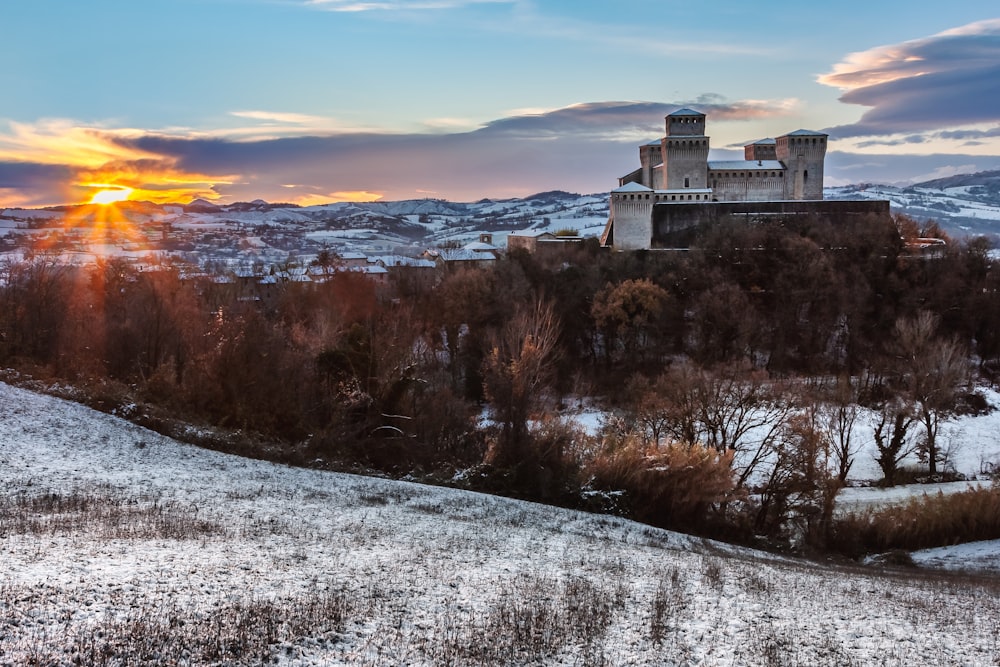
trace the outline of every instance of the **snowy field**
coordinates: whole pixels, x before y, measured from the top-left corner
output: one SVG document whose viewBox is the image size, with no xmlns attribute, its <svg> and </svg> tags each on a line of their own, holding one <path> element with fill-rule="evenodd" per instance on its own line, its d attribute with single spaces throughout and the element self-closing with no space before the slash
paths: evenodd
<svg viewBox="0 0 1000 667">
<path fill-rule="evenodd" d="M 819 565 L 725 546 L 620 520 L 452 490 L 273 465 L 194 448 L 80 406 L 0 384 L 0 665 L 138 664 L 423 665 L 993 665 L 1000 661 L 1000 582 L 993 576 L 944 575 Z M 955 566 L 955 554 L 936 554 L 924 562 Z"/>
</svg>

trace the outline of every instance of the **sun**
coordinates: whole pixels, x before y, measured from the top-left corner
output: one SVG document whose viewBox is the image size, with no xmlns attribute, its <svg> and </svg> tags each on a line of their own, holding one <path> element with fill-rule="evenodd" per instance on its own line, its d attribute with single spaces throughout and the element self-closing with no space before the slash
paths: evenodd
<svg viewBox="0 0 1000 667">
<path fill-rule="evenodd" d="M 127 200 L 133 191 L 132 188 L 124 187 L 115 187 L 110 189 L 103 189 L 94 194 L 89 203 L 96 204 L 106 205 Z"/>
</svg>

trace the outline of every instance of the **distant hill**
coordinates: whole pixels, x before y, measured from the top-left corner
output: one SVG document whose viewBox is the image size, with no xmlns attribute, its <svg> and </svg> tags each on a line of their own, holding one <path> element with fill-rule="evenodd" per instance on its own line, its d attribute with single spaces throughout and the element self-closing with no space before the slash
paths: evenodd
<svg viewBox="0 0 1000 667">
<path fill-rule="evenodd" d="M 937 221 L 943 229 L 953 236 L 975 236 L 982 235 L 1000 240 L 1000 171 L 987 171 L 973 174 L 957 175 L 923 182 L 909 186 L 901 187 L 866 183 L 825 189 L 825 196 L 829 199 L 852 199 L 861 198 L 889 200 L 893 212 L 906 214 L 919 221 L 932 220 Z"/>
<path fill-rule="evenodd" d="M 276 263 L 296 257 L 312 257 L 322 249 L 378 255 L 389 253 L 417 254 L 427 247 L 466 244 L 488 233 L 494 245 L 505 248 L 507 235 L 514 231 L 575 229 L 583 237 L 599 237 L 609 216 L 608 193 L 579 194 L 556 190 L 539 192 L 527 197 L 458 202 L 429 198 L 398 201 L 344 202 L 307 206 L 258 200 L 225 204 L 196 200 L 186 205 L 161 206 L 147 202 L 125 202 L 117 207 L 147 242 L 138 241 L 134 233 L 129 238 L 103 239 L 103 249 L 94 248 L 95 239 L 75 231 L 97 224 L 104 212 L 95 205 L 0 210 L 0 254 L 30 245 L 22 236 L 33 235 L 45 246 L 83 254 L 109 251 L 109 245 L 124 253 L 175 252 L 192 261 L 218 260 L 229 263 Z M 1000 243 L 1000 170 L 935 179 L 904 187 L 865 183 L 824 189 L 826 199 L 889 199 L 893 212 L 906 214 L 919 221 L 934 220 L 951 236 L 984 235 Z"/>
</svg>

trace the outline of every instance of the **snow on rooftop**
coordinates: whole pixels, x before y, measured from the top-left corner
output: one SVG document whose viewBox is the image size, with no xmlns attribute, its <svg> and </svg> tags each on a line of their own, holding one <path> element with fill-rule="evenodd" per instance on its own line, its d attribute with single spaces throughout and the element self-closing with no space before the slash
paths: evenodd
<svg viewBox="0 0 1000 667">
<path fill-rule="evenodd" d="M 613 190 L 612 192 L 617 193 L 651 192 L 652 192 L 652 189 L 637 182 L 629 182 Z"/>
<path fill-rule="evenodd" d="M 706 114 L 687 108 L 682 108 L 668 114 L 668 116 L 703 116 Z"/>
<path fill-rule="evenodd" d="M 824 137 L 829 136 L 825 133 L 811 130 L 799 129 L 782 136 L 809 136 Z"/>
</svg>

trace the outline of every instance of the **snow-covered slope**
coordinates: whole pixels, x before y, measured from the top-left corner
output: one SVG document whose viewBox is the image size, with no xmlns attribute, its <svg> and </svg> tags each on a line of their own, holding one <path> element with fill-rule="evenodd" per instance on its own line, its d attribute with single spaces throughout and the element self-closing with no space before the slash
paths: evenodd
<svg viewBox="0 0 1000 667">
<path fill-rule="evenodd" d="M 383 255 L 404 246 L 414 250 L 445 244 L 463 245 L 488 233 L 497 247 L 504 249 L 509 232 L 531 229 L 554 231 L 571 228 L 583 236 L 597 237 L 608 219 L 608 198 L 606 194 L 582 195 L 556 191 L 541 193 L 526 198 L 459 203 L 430 199 L 389 202 L 343 203 L 304 207 L 258 201 L 219 206 L 201 200 L 184 207 L 131 202 L 116 212 L 125 220 L 110 226 L 100 217 L 109 211 L 87 206 L 42 210 L 7 209 L 0 211 L 0 252 L 15 252 L 27 246 L 57 248 L 67 254 L 88 252 L 96 236 L 109 245 L 108 253 L 121 254 L 132 251 L 175 256 L 198 262 L 213 260 L 265 264 L 287 261 L 290 256 L 307 261 L 322 249 Z"/>
<path fill-rule="evenodd" d="M 934 180 L 903 187 L 872 184 L 863 184 L 825 189 L 825 198 L 830 199 L 874 199 L 889 200 L 893 212 L 905 213 L 920 222 L 930 220 L 937 221 L 944 230 L 956 236 L 975 235 L 985 235 L 993 237 L 1000 235 L 1000 172 L 983 172 Z"/>
<path fill-rule="evenodd" d="M 38 210 L 10 209 L 0 210 L 0 254 L 21 252 L 26 248 L 44 247 L 84 261 L 98 253 L 138 257 L 171 255 L 200 264 L 211 261 L 262 265 L 311 260 L 322 249 L 373 254 L 417 251 L 444 243 L 461 245 L 478 240 L 481 234 L 491 234 L 494 246 L 505 248 L 507 235 L 512 231 L 573 229 L 585 237 L 600 237 L 609 214 L 607 193 L 581 195 L 552 190 L 524 198 L 460 203 L 436 199 L 359 203 L 341 203 L 304 207 L 255 201 L 220 206 L 200 200 L 186 206 L 160 206 L 143 202 L 127 202 L 112 210 L 115 218 L 109 225 L 110 210 L 91 205 Z M 950 234 L 1000 236 L 1000 172 L 986 172 L 901 187 L 865 184 L 825 189 L 827 199 L 888 199 L 893 211 L 909 214 L 920 222 L 935 220 Z"/>
<path fill-rule="evenodd" d="M 1000 592 L 991 582 L 906 577 L 885 572 L 826 567 L 718 545 L 620 520 L 452 490 L 273 465 L 189 447 L 82 406 L 0 385 L 0 664 L 116 664 L 112 656 L 144 656 L 129 664 L 362 664 L 743 665 L 782 664 L 995 665 Z"/>
</svg>

